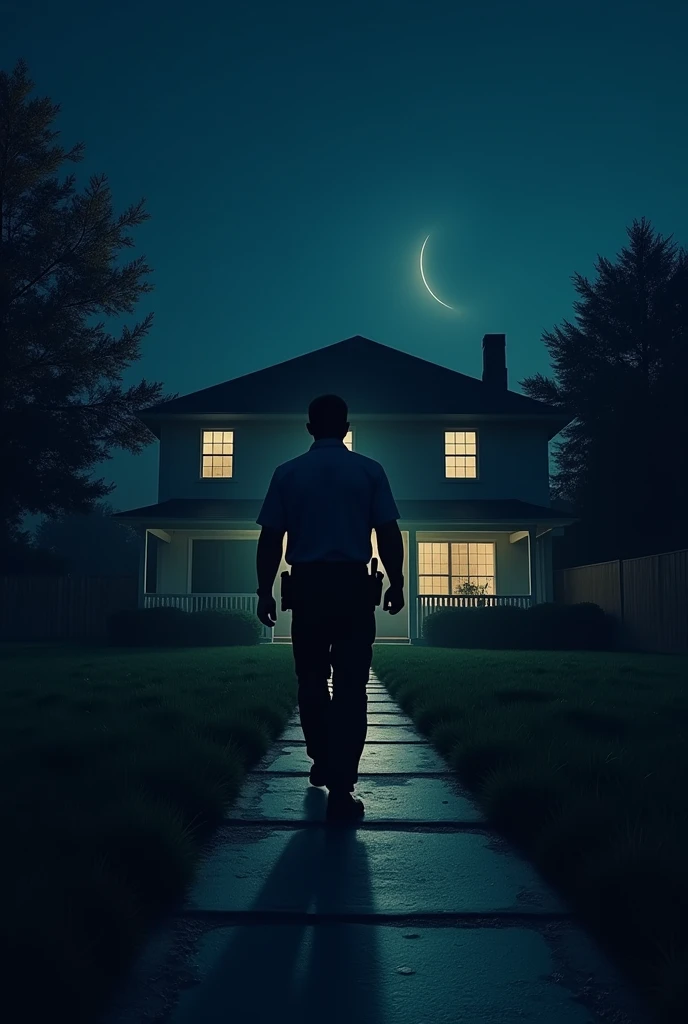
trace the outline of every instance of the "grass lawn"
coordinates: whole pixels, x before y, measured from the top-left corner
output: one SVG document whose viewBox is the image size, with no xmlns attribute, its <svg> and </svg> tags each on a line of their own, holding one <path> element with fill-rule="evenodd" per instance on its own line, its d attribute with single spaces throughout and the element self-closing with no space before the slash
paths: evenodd
<svg viewBox="0 0 688 1024">
<path fill-rule="evenodd" d="M 0 808 L 5 833 L 0 853 L 4 890 L 0 923 L 0 973 L 5 1011 L 16 999 L 20 1008 L 7 1020 L 62 1019 L 91 1022 L 159 916 L 176 903 L 191 884 L 202 844 L 237 794 L 244 774 L 282 730 L 294 706 L 297 694 L 290 647 L 276 646 L 162 650 L 13 646 L 0 647 Z"/>
<path fill-rule="evenodd" d="M 688 810 L 688 657 L 617 653 L 480 651 L 388 646 L 375 648 L 374 669 L 395 697 L 471 789 L 491 822 L 529 856 L 668 1020 L 682 1020 L 688 1005 Z"/>
</svg>

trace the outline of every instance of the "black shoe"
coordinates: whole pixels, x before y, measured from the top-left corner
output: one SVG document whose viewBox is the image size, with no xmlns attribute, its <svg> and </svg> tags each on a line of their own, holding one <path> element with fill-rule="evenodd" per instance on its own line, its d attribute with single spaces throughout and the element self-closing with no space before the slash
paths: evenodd
<svg viewBox="0 0 688 1024">
<path fill-rule="evenodd" d="M 311 785 L 321 788 L 326 786 L 327 778 L 325 771 L 318 764 L 314 763 L 311 768 L 309 775 L 309 781 Z"/>
<path fill-rule="evenodd" d="M 327 820 L 346 821 L 356 821 L 361 819 L 364 815 L 364 803 L 358 798 L 354 797 L 352 793 L 348 792 L 335 791 L 330 793 L 328 798 L 327 815 Z"/>
</svg>

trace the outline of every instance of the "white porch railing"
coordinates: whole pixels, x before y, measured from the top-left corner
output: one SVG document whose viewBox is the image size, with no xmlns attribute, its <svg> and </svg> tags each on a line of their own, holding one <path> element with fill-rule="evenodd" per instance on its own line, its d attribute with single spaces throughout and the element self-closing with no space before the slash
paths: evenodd
<svg viewBox="0 0 688 1024">
<path fill-rule="evenodd" d="M 255 612 L 257 607 L 257 595 L 249 593 L 232 594 L 224 593 L 193 593 L 189 594 L 144 594 L 144 607 L 175 607 L 189 612 L 207 609 L 240 610 Z"/>
<path fill-rule="evenodd" d="M 418 595 L 418 633 L 422 636 L 422 627 L 426 617 L 436 611 L 446 608 L 475 607 L 501 607 L 508 606 L 524 608 L 530 607 L 532 598 L 528 595 L 499 596 L 495 595 L 471 596 L 455 595 Z"/>
<path fill-rule="evenodd" d="M 166 607 L 174 607 L 189 612 L 199 611 L 207 609 L 247 611 L 256 614 L 258 599 L 256 593 L 218 593 L 212 594 L 193 593 L 189 594 L 145 594 L 143 598 L 143 608 Z M 272 642 L 274 632 L 263 625 L 262 630 L 262 638 Z"/>
</svg>

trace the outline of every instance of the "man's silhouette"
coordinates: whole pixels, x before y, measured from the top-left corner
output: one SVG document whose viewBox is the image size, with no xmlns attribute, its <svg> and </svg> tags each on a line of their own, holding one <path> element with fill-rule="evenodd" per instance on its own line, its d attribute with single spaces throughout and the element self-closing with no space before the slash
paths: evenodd
<svg viewBox="0 0 688 1024">
<path fill-rule="evenodd" d="M 367 687 L 375 635 L 375 598 L 367 565 L 372 558 L 371 533 L 375 528 L 380 558 L 390 578 L 382 606 L 393 615 L 403 609 L 403 542 L 397 522 L 399 515 L 384 469 L 378 462 L 349 450 L 342 441 L 349 428 L 347 404 L 336 395 L 323 395 L 310 403 L 307 430 L 315 439 L 308 452 L 279 466 L 275 471 L 257 521 L 262 528 L 257 550 L 258 618 L 269 628 L 275 624 L 277 613 L 272 587 L 281 561 L 285 532 L 287 536 L 286 560 L 291 569 L 292 640 L 300 714 L 308 756 L 314 761 L 310 773 L 311 784 L 329 788 L 328 818 L 356 819 L 364 814 L 363 802 L 352 796 L 367 732 Z M 327 686 L 332 668 L 333 698 Z"/>
</svg>

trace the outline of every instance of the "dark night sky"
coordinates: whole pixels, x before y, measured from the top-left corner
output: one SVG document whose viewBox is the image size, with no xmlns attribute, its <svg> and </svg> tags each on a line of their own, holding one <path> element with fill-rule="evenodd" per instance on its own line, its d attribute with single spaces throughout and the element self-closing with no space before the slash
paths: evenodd
<svg viewBox="0 0 688 1024">
<path fill-rule="evenodd" d="M 38 94 L 61 103 L 62 142 L 85 141 L 88 152 L 77 173 L 106 172 L 119 209 L 145 195 L 152 219 L 135 237 L 154 270 L 155 292 L 138 308 L 155 310 L 155 324 L 132 378 L 162 379 L 169 391 L 187 393 L 359 333 L 478 377 L 481 340 L 484 332 L 506 332 L 511 387 L 528 374 L 549 369 L 541 333 L 573 315 L 573 271 L 591 276 L 597 253 L 614 258 L 634 217 L 648 216 L 657 230 L 688 246 L 686 84 L 687 3 L 633 0 L 416 2 L 189 3 L 121 0 L 107 4 L 46 0 L 0 0 L 0 65 L 9 71 L 19 56 L 26 57 Z M 153 445 L 141 458 L 117 455 L 104 472 L 119 485 L 111 500 L 121 509 L 156 500 L 157 450 Z M 462 312 L 453 314 L 434 302 L 420 284 L 416 257 L 428 233 L 426 272 L 435 292 Z"/>
</svg>

